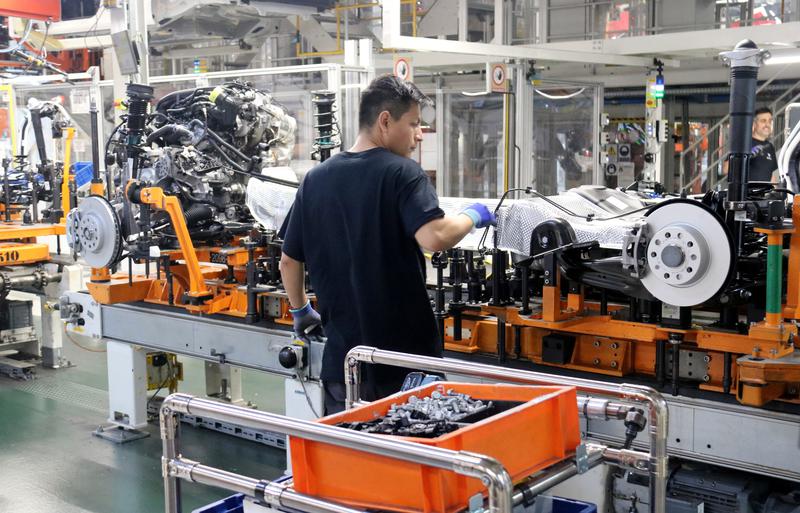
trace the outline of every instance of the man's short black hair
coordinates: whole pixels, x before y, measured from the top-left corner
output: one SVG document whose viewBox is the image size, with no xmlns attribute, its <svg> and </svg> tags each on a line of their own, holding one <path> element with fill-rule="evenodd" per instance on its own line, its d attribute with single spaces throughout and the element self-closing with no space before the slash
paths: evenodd
<svg viewBox="0 0 800 513">
<path fill-rule="evenodd" d="M 768 114 L 772 115 L 773 114 L 771 109 L 767 107 L 761 107 L 757 109 L 756 109 L 754 113 L 754 117 L 756 117 L 762 114 Z"/>
<path fill-rule="evenodd" d="M 414 84 L 391 75 L 384 75 L 373 80 L 361 96 L 359 111 L 359 130 L 372 127 L 381 112 L 388 111 L 396 121 L 400 118 L 415 104 L 422 106 L 432 105 L 432 101 Z"/>
</svg>

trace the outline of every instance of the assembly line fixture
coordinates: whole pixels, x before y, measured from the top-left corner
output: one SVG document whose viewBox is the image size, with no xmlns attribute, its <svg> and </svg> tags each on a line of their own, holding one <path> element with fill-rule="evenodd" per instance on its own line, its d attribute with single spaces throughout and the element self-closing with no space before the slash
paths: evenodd
<svg viewBox="0 0 800 513">
<path fill-rule="evenodd" d="M 650 450 L 646 467 L 650 477 L 650 513 L 666 513 L 667 457 L 668 412 L 667 403 L 659 392 L 650 387 L 628 384 L 613 384 L 599 381 L 569 377 L 481 364 L 454 359 L 429 357 L 384 350 L 366 346 L 357 346 L 349 351 L 345 359 L 346 407 L 351 408 L 360 401 L 361 363 L 387 365 L 432 372 L 439 372 L 490 379 L 495 381 L 547 385 L 573 386 L 580 392 L 591 395 L 611 396 L 647 405 L 650 441 Z M 620 457 L 634 451 L 621 450 Z M 583 407 L 584 413 L 590 413 Z M 632 465 L 641 471 L 641 467 Z M 602 407 L 603 413 L 608 408 Z"/>
</svg>

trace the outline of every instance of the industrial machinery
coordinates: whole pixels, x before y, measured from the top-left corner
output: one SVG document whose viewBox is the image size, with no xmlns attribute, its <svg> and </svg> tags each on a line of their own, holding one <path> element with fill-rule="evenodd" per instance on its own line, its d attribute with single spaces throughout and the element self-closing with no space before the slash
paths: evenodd
<svg viewBox="0 0 800 513">
<path fill-rule="evenodd" d="M 543 367 L 555 373 L 586 372 L 610 381 L 640 380 L 674 393 L 667 399 L 676 419 L 665 442 L 677 457 L 800 480 L 800 462 L 781 446 L 757 447 L 747 442 L 770 431 L 785 440 L 800 437 L 800 420 L 792 412 L 800 380 L 793 342 L 799 290 L 793 277 L 800 273 L 800 237 L 793 232 L 800 212 L 787 205 L 787 190 L 747 182 L 747 149 L 754 85 L 762 53 L 748 43 L 725 55 L 731 61 L 734 92 L 730 188 L 700 197 L 656 197 L 652 194 L 585 186 L 551 198 L 524 188 L 530 199 L 496 202 L 499 223 L 495 231 L 473 234 L 460 248 L 431 258 L 438 282 L 432 287 L 445 350 L 466 360 L 497 360 L 511 373 L 517 368 Z M 111 423 L 137 429 L 147 421 L 146 390 L 136 380 L 147 373 L 146 352 L 162 351 L 204 358 L 216 379 L 208 379 L 209 394 L 236 402 L 241 398 L 236 367 L 248 367 L 286 376 L 287 414 L 307 418 L 319 416 L 322 394 L 318 380 L 323 342 L 297 343 L 291 339 L 287 300 L 280 283 L 278 229 L 289 208 L 295 183 L 262 175 L 265 162 L 282 162 L 272 147 L 247 145 L 250 119 L 245 114 L 253 103 L 240 98 L 249 88 L 225 85 L 220 93 L 201 88 L 166 97 L 148 114 L 149 89 L 130 86 L 127 118 L 111 139 L 108 158 L 113 171 L 109 202 L 99 189 L 68 216 L 72 248 L 95 268 L 88 293 L 68 293 L 60 310 L 70 329 L 108 341 Z M 276 203 L 227 208 L 231 198 L 241 199 L 239 178 L 255 182 L 268 186 Z M 625 440 L 625 429 L 612 429 L 604 419 L 588 419 L 582 428 L 596 441 Z M 232 104 L 242 111 L 231 117 L 242 132 L 218 124 Z M 443 209 L 453 214 L 468 199 L 440 198 Z M 788 266 L 781 255 L 785 238 L 789 249 Z M 317 125 L 331 127 L 324 111 Z M 221 170 L 224 180 L 208 180 Z M 128 269 L 117 269 L 128 255 Z"/>
<path fill-rule="evenodd" d="M 127 116 L 108 141 L 105 158 L 110 168 L 108 199 L 98 193 L 86 199 L 68 216 L 68 236 L 72 249 L 95 269 L 89 291 L 103 304 L 145 300 L 170 305 L 179 305 L 196 312 L 225 313 L 254 321 L 257 315 L 255 301 L 257 279 L 244 280 L 257 258 L 267 253 L 270 238 L 259 230 L 244 201 L 248 179 L 268 180 L 292 186 L 296 184 L 268 176 L 267 168 L 288 164 L 294 143 L 295 120 L 266 93 L 238 81 L 219 86 L 172 92 L 158 101 L 152 113 L 147 110 L 153 93 L 150 87 L 134 84 L 128 85 Z M 129 265 L 127 274 L 110 275 L 126 257 Z M 134 273 L 133 262 L 144 263 L 144 274 Z M 151 263 L 156 266 L 156 274 L 151 273 Z"/>
<path fill-rule="evenodd" d="M 270 209 L 260 204 L 249 207 L 261 181 L 277 186 L 290 205 L 298 184 L 287 166 L 293 154 L 295 121 L 269 94 L 245 83 L 236 81 L 213 86 L 173 92 L 158 100 L 150 112 L 153 88 L 131 83 L 127 90 L 127 114 L 109 139 L 104 157 L 109 168 L 105 190 L 100 176 L 93 178 L 92 193 L 68 214 L 67 231 L 70 248 L 93 268 L 87 292 L 66 293 L 59 308 L 69 331 L 107 340 L 111 423 L 126 430 L 106 430 L 101 435 L 126 440 L 147 422 L 147 389 L 137 377 L 152 374 L 155 370 L 145 357 L 157 351 L 205 358 L 208 395 L 242 404 L 240 367 L 254 368 L 287 377 L 286 397 L 306 396 L 307 401 L 291 401 L 297 416 L 316 417 L 323 404 L 319 381 L 322 341 L 293 344 L 286 296 L 280 289 L 278 223 L 269 224 L 265 217 Z M 315 150 L 322 159 L 339 143 L 332 93 L 322 92 L 315 97 L 318 133 Z M 284 439 L 260 433 L 257 438 L 284 448 Z M 174 384 L 178 366 L 167 367 L 167 380 Z M 150 379 L 154 390 L 160 379 Z"/>
<path fill-rule="evenodd" d="M 55 237 L 56 252 L 60 252 L 60 236 L 65 234 L 64 213 L 69 210 L 72 196 L 69 185 L 70 175 L 71 144 L 75 134 L 75 128 L 70 126 L 69 117 L 61 105 L 53 101 L 35 102 L 31 104 L 19 135 L 20 147 L 12 149 L 16 157 L 3 159 L 3 175 L 0 187 L 0 299 L 0 371 L 17 378 L 31 378 L 35 364 L 31 361 L 41 359 L 43 364 L 51 368 L 63 365 L 61 353 L 60 322 L 45 306 L 60 296 L 59 288 L 64 262 L 52 256 L 49 241 L 43 237 Z M 33 324 L 33 302 L 29 299 L 9 299 L 10 291 L 31 293 L 41 296 L 39 303 L 42 307 L 42 334 L 37 334 Z M 63 161 L 55 161 L 55 148 L 49 152 L 44 130 L 49 130 L 53 142 L 63 141 Z M 26 152 L 25 136 L 29 131 L 33 133 L 38 162 L 33 165 Z M 11 130 L 16 129 L 11 118 Z"/>
<path fill-rule="evenodd" d="M 684 387 L 734 394 L 741 404 L 763 406 L 775 400 L 794 401 L 800 399 L 800 363 L 795 348 L 798 295 L 797 278 L 800 268 L 800 236 L 794 232 L 800 212 L 786 203 L 787 190 L 747 181 L 748 141 L 759 58 L 759 49 L 744 45 L 723 55 L 731 61 L 733 90 L 729 189 L 694 198 L 652 198 L 600 187 L 581 187 L 556 197 L 543 197 L 529 190 L 533 197 L 500 210 L 497 231 L 492 250 L 454 251 L 446 259 L 458 300 L 451 307 L 442 332 L 446 349 L 467 353 L 494 353 L 504 362 L 511 357 L 541 364 L 620 377 L 630 375 L 651 376 L 661 387 L 668 383 L 674 396 Z M 486 251 L 493 257 L 492 279 L 482 287 L 478 261 Z M 784 273 L 784 241 L 789 249 L 788 268 Z M 460 290 L 467 281 L 467 302 L 460 301 Z"/>
</svg>

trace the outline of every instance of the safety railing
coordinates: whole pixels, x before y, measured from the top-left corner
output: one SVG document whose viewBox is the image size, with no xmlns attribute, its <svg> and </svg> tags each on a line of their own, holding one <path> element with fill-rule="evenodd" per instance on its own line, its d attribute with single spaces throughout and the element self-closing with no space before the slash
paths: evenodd
<svg viewBox="0 0 800 513">
<path fill-rule="evenodd" d="M 172 394 L 165 399 L 160 409 L 160 429 L 163 449 L 162 460 L 166 513 L 182 513 L 181 483 L 187 481 L 212 486 L 248 496 L 273 507 L 311 513 L 364 513 L 359 510 L 328 500 L 299 493 L 293 489 L 291 480 L 271 481 L 249 477 L 209 466 L 182 456 L 179 443 L 180 415 L 191 415 L 228 422 L 243 427 L 264 430 L 444 469 L 481 480 L 488 487 L 488 499 L 481 513 L 510 513 L 514 507 L 574 476 L 606 463 L 641 473 L 649 473 L 652 481 L 659 476 L 660 463 L 650 453 L 626 449 L 619 449 L 596 443 L 583 443 L 583 449 L 575 457 L 549 467 L 514 487 L 505 468 L 492 457 L 461 451 L 452 451 L 292 418 L 183 394 Z M 358 363 L 365 362 L 394 364 L 401 367 L 426 368 L 515 382 L 573 386 L 584 392 L 621 397 L 626 400 L 649 403 L 652 432 L 666 433 L 666 405 L 658 393 L 647 388 L 630 385 L 615 386 L 596 381 L 566 378 L 485 365 L 465 364 L 453 360 L 421 357 L 358 346 L 347 356 L 348 368 L 354 369 L 348 377 L 348 404 L 358 401 L 358 395 L 353 393 L 352 385 L 358 383 Z M 588 418 L 623 420 L 632 405 L 601 398 L 580 396 L 578 402 L 579 415 Z M 663 512 L 664 508 L 651 506 L 651 511 Z M 430 365 L 429 360 L 440 360 L 440 365 Z M 663 501 L 663 496 L 653 495 L 655 501 Z"/>
<path fill-rule="evenodd" d="M 201 464 L 183 457 L 179 449 L 179 414 L 210 418 L 253 429 L 260 429 L 374 454 L 448 470 L 466 476 L 480 479 L 488 488 L 488 513 L 511 513 L 513 485 L 510 476 L 502 465 L 493 458 L 464 451 L 453 451 L 354 431 L 195 397 L 185 394 L 172 394 L 165 399 L 160 410 L 160 426 L 162 441 L 162 472 L 164 483 L 166 513 L 182 513 L 180 480 L 214 486 L 250 496 L 274 506 L 316 513 L 355 513 L 359 511 L 336 503 L 298 493 L 287 484 L 251 478 Z"/>
<path fill-rule="evenodd" d="M 351 407 L 360 401 L 361 363 L 386 365 L 432 372 L 450 373 L 507 382 L 572 386 L 585 394 L 617 397 L 647 405 L 650 442 L 647 469 L 650 475 L 650 513 L 666 513 L 667 451 L 668 410 L 666 402 L 660 393 L 649 387 L 627 384 L 612 384 L 599 381 L 561 376 L 474 363 L 448 358 L 436 358 L 382 350 L 366 346 L 357 346 L 348 352 L 345 362 L 346 407 Z"/>
</svg>

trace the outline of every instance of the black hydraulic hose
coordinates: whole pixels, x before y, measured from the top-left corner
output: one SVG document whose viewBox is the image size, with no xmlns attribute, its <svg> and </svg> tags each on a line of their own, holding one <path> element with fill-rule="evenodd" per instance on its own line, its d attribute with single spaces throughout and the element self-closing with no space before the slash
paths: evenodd
<svg viewBox="0 0 800 513">
<path fill-rule="evenodd" d="M 193 137 L 193 133 L 187 128 L 178 124 L 168 124 L 159 128 L 147 136 L 145 143 L 147 146 L 159 139 L 163 139 L 164 143 L 168 145 L 175 144 L 175 143 L 186 144 L 190 143 Z"/>
<path fill-rule="evenodd" d="M 184 212 L 185 221 L 187 226 L 193 226 L 202 221 L 209 220 L 212 218 L 214 213 L 212 208 L 205 204 L 194 204 L 187 208 Z"/>
</svg>

